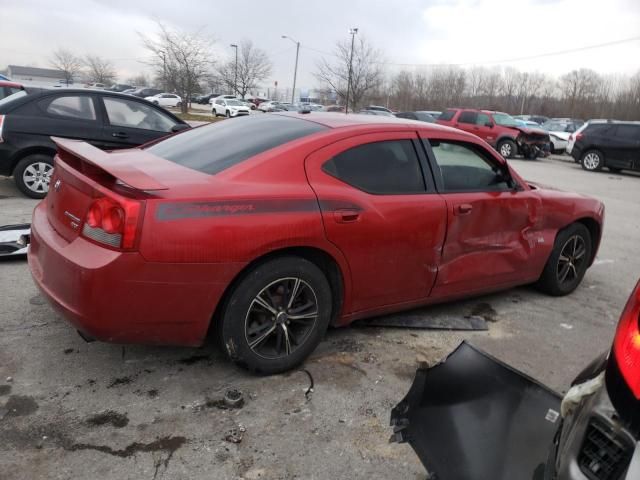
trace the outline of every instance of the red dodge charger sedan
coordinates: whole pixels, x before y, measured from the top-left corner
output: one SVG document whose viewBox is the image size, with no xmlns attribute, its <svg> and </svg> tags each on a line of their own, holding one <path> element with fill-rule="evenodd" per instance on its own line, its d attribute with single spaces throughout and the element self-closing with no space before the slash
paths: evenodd
<svg viewBox="0 0 640 480">
<path fill-rule="evenodd" d="M 50 302 L 86 337 L 112 342 L 187 345 L 201 345 L 210 329 L 216 333 L 230 358 L 256 372 L 282 372 L 302 362 L 316 348 L 329 324 L 342 326 L 361 318 L 532 283 L 552 295 L 567 295 L 579 285 L 600 244 L 604 205 L 595 199 L 543 188 L 523 181 L 498 154 L 479 138 L 456 129 L 395 118 L 314 112 L 273 114 L 226 121 L 188 131 L 141 148 L 107 153 L 83 142 L 60 139 L 49 195 L 34 209 L 29 261 L 33 278 Z"/>
</svg>

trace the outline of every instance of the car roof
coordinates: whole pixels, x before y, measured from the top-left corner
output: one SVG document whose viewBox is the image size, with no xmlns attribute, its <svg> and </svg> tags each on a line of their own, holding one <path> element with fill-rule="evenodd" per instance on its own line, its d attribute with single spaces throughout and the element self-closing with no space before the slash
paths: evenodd
<svg viewBox="0 0 640 480">
<path fill-rule="evenodd" d="M 297 112 L 279 112 L 270 114 L 292 117 L 317 123 L 332 129 L 361 126 L 378 126 L 383 127 L 387 126 L 406 127 L 418 127 L 423 131 L 441 132 L 445 131 L 449 132 L 453 131 L 458 134 L 467 135 L 472 135 L 457 129 L 445 126 L 392 116 L 364 115 L 353 113 L 348 114 L 337 112 L 328 112 L 312 111 L 303 113 Z"/>
</svg>

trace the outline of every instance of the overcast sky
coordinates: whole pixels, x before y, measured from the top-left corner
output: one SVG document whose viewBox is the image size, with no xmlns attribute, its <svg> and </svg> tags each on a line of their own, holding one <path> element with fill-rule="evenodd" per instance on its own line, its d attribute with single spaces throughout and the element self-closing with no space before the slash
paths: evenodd
<svg viewBox="0 0 640 480">
<path fill-rule="evenodd" d="M 455 64 L 495 66 L 509 64 L 521 70 L 543 72 L 558 76 L 572 69 L 587 67 L 603 73 L 632 73 L 640 70 L 640 0 L 322 0 L 190 0 L 186 1 L 140 0 L 0 0 L 0 69 L 12 64 L 48 67 L 50 54 L 56 48 L 66 48 L 80 55 L 91 53 L 110 59 L 116 67 L 121 81 L 148 68 L 141 62 L 148 54 L 142 46 L 137 32 L 150 33 L 155 30 L 153 18 L 157 18 L 176 28 L 191 31 L 201 29 L 215 40 L 217 58 L 222 61 L 233 53 L 229 45 L 247 37 L 268 53 L 274 65 L 270 86 L 276 79 L 282 87 L 291 86 L 296 45 L 280 36 L 286 34 L 301 42 L 298 86 L 309 88 L 317 85 L 312 72 L 323 52 L 331 52 L 336 41 L 348 38 L 348 27 L 354 27 L 382 52 L 391 72 L 425 67 L 398 64 Z M 633 38 L 634 41 L 560 55 L 523 60 L 518 59 Z"/>
</svg>

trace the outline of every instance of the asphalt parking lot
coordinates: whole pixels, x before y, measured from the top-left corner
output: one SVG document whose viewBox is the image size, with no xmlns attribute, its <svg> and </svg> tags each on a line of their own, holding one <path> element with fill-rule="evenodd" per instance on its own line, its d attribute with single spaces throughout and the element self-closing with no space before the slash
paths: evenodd
<svg viewBox="0 0 640 480">
<path fill-rule="evenodd" d="M 24 259 L 0 262 L 0 479 L 78 478 L 127 479 L 263 479 L 388 478 L 425 479 L 424 469 L 408 445 L 389 444 L 389 410 L 405 395 L 420 362 L 436 363 L 464 338 L 561 392 L 588 361 L 609 347 L 619 314 L 640 273 L 637 248 L 640 231 L 640 175 L 585 172 L 566 155 L 535 161 L 512 160 L 512 164 L 527 180 L 595 196 L 606 203 L 605 234 L 598 258 L 578 290 L 568 297 L 550 298 L 529 288 L 520 288 L 489 296 L 412 311 L 413 316 L 464 316 L 481 310 L 489 322 L 489 331 L 472 333 L 354 327 L 332 331 L 304 366 L 314 379 L 314 392 L 306 397 L 310 377 L 301 371 L 270 377 L 255 377 L 229 363 L 213 344 L 197 349 L 87 344 L 43 301 L 32 282 Z M 23 198 L 9 179 L 0 178 L 0 225 L 28 221 L 35 201 Z M 228 410 L 220 401 L 230 387 L 244 392 L 244 407 Z"/>
</svg>

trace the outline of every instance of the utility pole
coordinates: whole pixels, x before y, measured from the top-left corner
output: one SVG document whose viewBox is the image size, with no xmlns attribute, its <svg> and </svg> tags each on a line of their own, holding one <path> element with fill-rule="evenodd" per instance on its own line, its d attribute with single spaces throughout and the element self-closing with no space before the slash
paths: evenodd
<svg viewBox="0 0 640 480">
<path fill-rule="evenodd" d="M 348 73 L 348 81 L 346 98 L 345 113 L 348 113 L 349 105 L 349 98 L 351 86 L 352 68 L 352 64 L 354 45 L 355 34 L 358 32 L 358 28 L 351 28 L 348 33 L 351 34 L 352 38 L 350 55 Z"/>
<path fill-rule="evenodd" d="M 238 45 L 236 44 L 231 44 L 230 46 L 235 49 L 235 61 L 234 82 L 234 93 L 237 97 L 238 91 L 237 85 L 238 67 Z"/>
<path fill-rule="evenodd" d="M 295 103 L 295 94 L 297 75 L 298 62 L 299 54 L 300 42 L 297 41 L 290 37 L 286 35 L 282 35 L 283 40 L 284 39 L 288 39 L 295 43 L 296 45 L 296 54 L 294 71 L 293 84 L 292 94 L 291 99 L 291 104 Z"/>
</svg>

